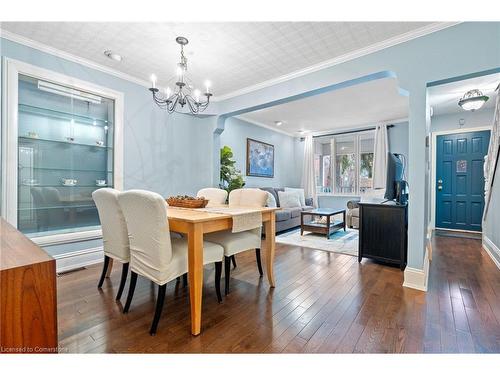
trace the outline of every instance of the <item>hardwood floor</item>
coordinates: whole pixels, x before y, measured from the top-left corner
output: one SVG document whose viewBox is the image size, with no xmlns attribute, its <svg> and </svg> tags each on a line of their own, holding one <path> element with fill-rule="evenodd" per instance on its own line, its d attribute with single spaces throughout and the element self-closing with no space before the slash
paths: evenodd
<svg viewBox="0 0 500 375">
<path fill-rule="evenodd" d="M 217 303 L 214 285 L 214 268 L 206 269 L 203 305 L 202 335 L 196 337 L 190 336 L 189 301 L 188 289 L 174 282 L 168 284 L 165 307 L 155 338 L 148 333 L 153 316 L 156 288 L 149 281 L 139 278 L 130 314 L 121 314 L 122 304 L 113 300 L 119 285 L 121 267 L 114 267 L 111 277 L 105 281 L 101 292 L 97 287 L 101 264 L 60 276 L 58 282 L 59 337 L 62 352 L 96 352 L 229 353 L 233 352 L 276 353 L 282 352 L 299 353 L 381 353 L 500 352 L 500 272 L 485 252 L 479 240 L 438 236 L 433 238 L 433 256 L 427 293 L 402 287 L 403 273 L 398 269 L 364 260 L 360 265 L 355 257 L 277 244 L 275 270 L 277 288 L 270 290 L 265 278 L 259 279 L 253 250 L 237 256 L 238 267 L 231 272 L 231 292 L 221 304 Z"/>
</svg>

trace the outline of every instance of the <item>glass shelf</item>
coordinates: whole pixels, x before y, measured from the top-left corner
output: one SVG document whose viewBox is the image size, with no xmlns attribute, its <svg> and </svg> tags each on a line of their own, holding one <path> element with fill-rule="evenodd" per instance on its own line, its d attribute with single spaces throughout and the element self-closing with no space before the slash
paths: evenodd
<svg viewBox="0 0 500 375">
<path fill-rule="evenodd" d="M 75 172 L 104 173 L 108 174 L 113 173 L 113 171 L 109 169 L 95 169 L 91 170 L 87 169 L 63 168 L 40 167 L 30 167 L 19 165 L 18 169 L 34 170 L 47 171 L 60 171 Z"/>
<path fill-rule="evenodd" d="M 59 140 L 53 140 L 49 139 L 39 138 L 24 136 L 19 136 L 19 138 L 23 140 L 36 141 L 49 142 L 56 143 L 64 145 L 75 145 L 80 146 L 91 147 L 101 149 L 112 149 L 112 147 L 106 146 L 100 146 L 96 144 L 95 145 L 82 143 L 65 141 Z"/>
<path fill-rule="evenodd" d="M 97 126 L 101 127 L 108 126 L 108 127 L 112 125 L 112 121 L 71 113 L 54 110 L 46 108 L 42 108 L 26 104 L 19 103 L 19 110 L 23 112 L 46 117 L 49 117 L 71 121 L 72 120 L 81 124 L 92 126 Z"/>
<path fill-rule="evenodd" d="M 20 208 L 17 210 L 22 211 L 41 210 L 60 209 L 66 209 L 85 208 L 94 209 L 97 207 L 94 205 L 73 205 L 67 204 L 69 205 L 54 206 L 38 207 Z"/>
<path fill-rule="evenodd" d="M 109 187 L 109 185 L 66 185 L 58 184 L 60 185 L 54 184 L 33 184 L 33 185 L 21 183 L 19 186 L 24 187 L 51 187 L 60 188 L 58 187 L 65 188 L 100 188 Z"/>
</svg>

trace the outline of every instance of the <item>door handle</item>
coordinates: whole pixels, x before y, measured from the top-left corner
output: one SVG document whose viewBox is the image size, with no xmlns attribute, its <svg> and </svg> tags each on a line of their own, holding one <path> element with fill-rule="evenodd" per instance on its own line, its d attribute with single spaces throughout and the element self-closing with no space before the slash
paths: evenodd
<svg viewBox="0 0 500 375">
<path fill-rule="evenodd" d="M 444 181 L 440 179 L 436 182 L 438 182 L 438 184 L 442 184 L 443 182 Z"/>
<path fill-rule="evenodd" d="M 442 190 L 442 186 L 440 185 L 439 184 L 437 188 L 440 192 Z"/>
</svg>

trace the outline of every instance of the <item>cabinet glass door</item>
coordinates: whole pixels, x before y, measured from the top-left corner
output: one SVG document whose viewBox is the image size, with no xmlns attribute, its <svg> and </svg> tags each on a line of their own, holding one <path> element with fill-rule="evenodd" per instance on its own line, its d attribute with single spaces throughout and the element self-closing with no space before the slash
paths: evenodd
<svg viewBox="0 0 500 375">
<path fill-rule="evenodd" d="M 95 229 L 99 226 L 98 214 L 91 195 L 96 189 L 103 187 L 113 187 L 113 141 L 114 101 L 106 98 L 72 88 L 26 76 L 19 76 L 18 135 L 18 230 L 33 237 Z"/>
</svg>

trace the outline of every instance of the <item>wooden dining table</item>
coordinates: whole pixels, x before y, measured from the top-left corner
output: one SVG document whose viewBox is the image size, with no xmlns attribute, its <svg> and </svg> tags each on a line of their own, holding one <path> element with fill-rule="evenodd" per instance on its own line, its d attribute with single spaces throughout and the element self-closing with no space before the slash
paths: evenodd
<svg viewBox="0 0 500 375">
<path fill-rule="evenodd" d="M 233 222 L 230 214 L 217 213 L 194 209 L 189 209 L 173 207 L 169 207 L 167 211 L 169 227 L 170 231 L 186 234 L 188 241 L 188 273 L 190 300 L 191 324 L 191 333 L 194 335 L 199 335 L 201 331 L 202 307 L 203 273 L 203 234 L 232 229 Z M 280 208 L 259 208 L 251 207 L 252 210 L 259 209 L 262 214 L 262 220 L 265 231 L 264 250 L 265 248 L 265 267 L 269 284 L 271 288 L 275 288 L 275 280 L 273 271 L 273 267 L 275 251 L 275 211 Z"/>
</svg>

